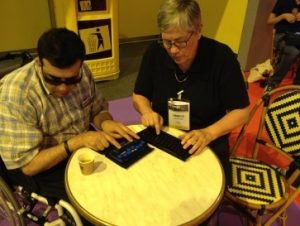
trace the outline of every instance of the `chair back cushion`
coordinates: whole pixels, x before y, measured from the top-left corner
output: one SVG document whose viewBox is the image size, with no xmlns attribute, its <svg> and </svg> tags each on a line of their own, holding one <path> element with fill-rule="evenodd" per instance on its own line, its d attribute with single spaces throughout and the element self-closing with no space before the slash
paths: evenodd
<svg viewBox="0 0 300 226">
<path fill-rule="evenodd" d="M 292 91 L 281 95 L 274 100 L 270 105 L 267 111 L 265 118 L 266 126 L 266 130 L 268 134 L 274 145 L 280 148 L 284 151 L 292 155 L 296 156 L 300 156 L 300 93 L 296 91 Z"/>
</svg>

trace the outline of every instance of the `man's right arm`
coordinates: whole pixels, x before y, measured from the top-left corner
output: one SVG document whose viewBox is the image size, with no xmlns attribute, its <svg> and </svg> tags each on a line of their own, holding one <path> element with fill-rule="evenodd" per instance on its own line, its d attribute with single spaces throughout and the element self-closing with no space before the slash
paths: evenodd
<svg viewBox="0 0 300 226">
<path fill-rule="evenodd" d="M 65 148 L 65 144 L 63 143 L 46 149 L 40 150 L 38 154 L 28 163 L 20 168 L 25 175 L 32 176 L 47 170 L 53 167 L 62 161 L 68 158 L 68 153 Z M 117 141 L 112 137 L 106 133 L 102 131 L 89 131 L 77 135 L 69 139 L 67 143 L 70 152 L 76 151 L 78 149 L 83 147 L 87 147 L 92 149 L 96 151 L 101 151 L 108 147 L 110 143 L 114 145 L 118 145 Z"/>
<path fill-rule="evenodd" d="M 45 171 L 53 167 L 68 157 L 68 155 L 66 152 L 63 144 L 62 144 L 46 149 L 42 150 L 28 163 L 22 167 L 21 168 L 22 172 L 26 175 L 28 176 L 32 176 L 44 171 Z"/>
</svg>

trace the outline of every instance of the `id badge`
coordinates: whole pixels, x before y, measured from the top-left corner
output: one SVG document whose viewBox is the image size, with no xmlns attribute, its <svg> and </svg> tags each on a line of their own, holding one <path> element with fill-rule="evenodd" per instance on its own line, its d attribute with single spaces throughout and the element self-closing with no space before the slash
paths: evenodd
<svg viewBox="0 0 300 226">
<path fill-rule="evenodd" d="M 168 112 L 169 126 L 179 129 L 184 130 L 190 130 L 190 102 L 186 100 L 170 98 L 168 102 Z"/>
</svg>

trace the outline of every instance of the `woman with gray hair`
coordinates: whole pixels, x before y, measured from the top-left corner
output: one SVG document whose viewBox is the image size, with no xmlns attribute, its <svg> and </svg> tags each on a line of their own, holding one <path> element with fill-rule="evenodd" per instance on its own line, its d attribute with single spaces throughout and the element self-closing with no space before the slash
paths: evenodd
<svg viewBox="0 0 300 226">
<path fill-rule="evenodd" d="M 247 121 L 249 113 L 249 100 L 239 63 L 231 49 L 226 45 L 202 35 L 202 26 L 201 13 L 199 5 L 196 0 L 167 0 L 162 4 L 157 17 L 157 23 L 161 33 L 161 39 L 157 42 L 152 43 L 145 52 L 134 88 L 133 103 L 136 109 L 141 115 L 141 121 L 143 125 L 155 128 L 158 135 L 164 124 L 187 131 L 180 138 L 185 149 L 191 146 L 190 154 L 200 154 L 207 145 L 216 153 L 223 165 L 228 181 L 230 177 L 228 172 L 229 158 L 229 149 L 228 134 L 234 129 Z"/>
</svg>

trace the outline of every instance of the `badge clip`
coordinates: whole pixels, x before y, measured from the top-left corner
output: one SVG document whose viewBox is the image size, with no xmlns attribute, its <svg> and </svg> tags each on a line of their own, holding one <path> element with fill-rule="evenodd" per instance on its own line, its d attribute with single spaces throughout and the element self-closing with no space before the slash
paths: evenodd
<svg viewBox="0 0 300 226">
<path fill-rule="evenodd" d="M 177 92 L 178 100 L 181 100 L 182 96 L 182 94 L 184 91 L 185 90 L 180 90 L 182 91 Z"/>
</svg>

